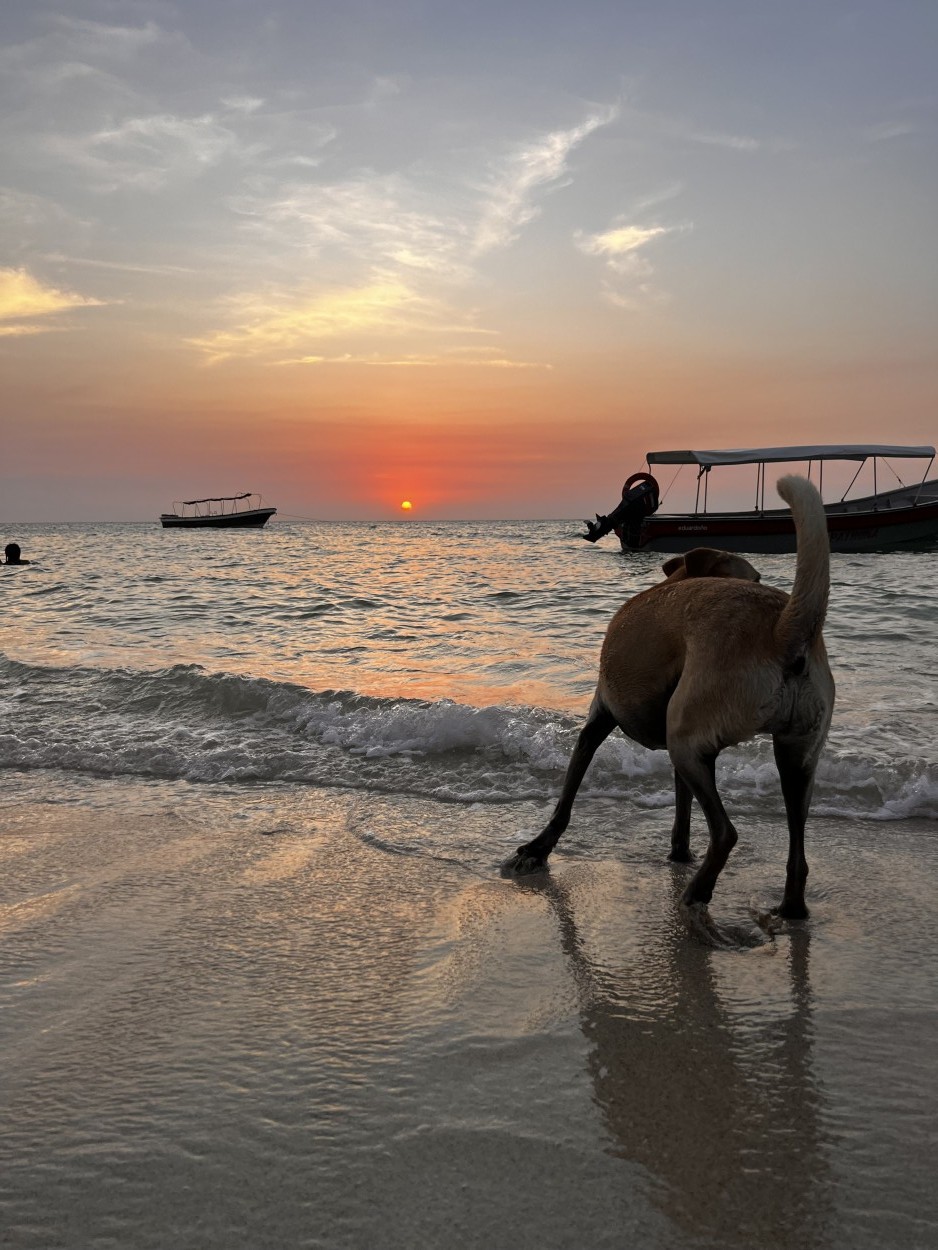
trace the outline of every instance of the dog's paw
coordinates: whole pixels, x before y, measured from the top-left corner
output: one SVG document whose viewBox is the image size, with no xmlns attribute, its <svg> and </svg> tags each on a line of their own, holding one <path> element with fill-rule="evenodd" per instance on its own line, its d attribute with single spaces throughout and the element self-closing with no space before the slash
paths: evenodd
<svg viewBox="0 0 938 1250">
<path fill-rule="evenodd" d="M 809 912 L 806 906 L 803 902 L 795 903 L 787 903 L 783 902 L 776 907 L 771 909 L 773 914 L 784 920 L 803 920 L 809 918 Z"/>
<path fill-rule="evenodd" d="M 527 875 L 547 870 L 547 858 L 531 851 L 527 846 L 522 846 L 501 865 L 501 875 L 505 877 Z"/>
<path fill-rule="evenodd" d="M 674 847 L 667 856 L 668 861 L 674 863 L 689 864 L 695 862 L 696 857 L 692 851 L 688 848 Z"/>
</svg>

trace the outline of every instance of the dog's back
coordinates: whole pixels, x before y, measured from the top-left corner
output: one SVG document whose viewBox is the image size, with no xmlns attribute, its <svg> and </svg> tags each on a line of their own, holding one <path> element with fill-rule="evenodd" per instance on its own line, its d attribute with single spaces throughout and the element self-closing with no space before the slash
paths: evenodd
<svg viewBox="0 0 938 1250">
<path fill-rule="evenodd" d="M 670 579 L 633 598 L 618 611 L 610 625 L 601 651 L 598 696 L 626 734 L 647 747 L 665 748 L 670 727 L 690 732 L 690 719 L 716 750 L 774 726 L 794 692 L 784 690 L 786 679 L 804 672 L 811 658 L 825 688 L 830 680 L 821 634 L 829 590 L 829 546 L 825 515 L 817 490 L 803 478 L 785 477 L 778 484 L 779 492 L 792 508 L 798 535 L 798 557 L 792 594 L 753 581 L 725 578 Z"/>
</svg>

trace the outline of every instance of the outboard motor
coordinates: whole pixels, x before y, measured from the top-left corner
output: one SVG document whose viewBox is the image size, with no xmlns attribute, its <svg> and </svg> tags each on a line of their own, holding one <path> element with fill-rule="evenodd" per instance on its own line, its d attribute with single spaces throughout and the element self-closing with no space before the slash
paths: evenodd
<svg viewBox="0 0 938 1250">
<path fill-rule="evenodd" d="M 596 513 L 596 522 L 586 521 L 587 532 L 581 536 L 587 541 L 595 542 L 613 530 L 617 532 L 625 545 L 637 547 L 641 524 L 645 517 L 652 515 L 659 508 L 660 496 L 658 483 L 652 475 L 647 473 L 635 473 L 628 478 L 623 486 L 621 502 L 608 517 Z"/>
</svg>

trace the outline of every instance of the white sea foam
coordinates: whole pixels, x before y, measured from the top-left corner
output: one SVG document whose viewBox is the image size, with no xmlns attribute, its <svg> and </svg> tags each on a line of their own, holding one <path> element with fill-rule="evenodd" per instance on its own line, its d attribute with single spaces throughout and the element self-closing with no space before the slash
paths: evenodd
<svg viewBox="0 0 938 1250">
<path fill-rule="evenodd" d="M 581 544 L 570 522 L 479 523 L 446 525 L 282 526 L 256 533 L 178 534 L 151 526 L 28 526 L 17 537 L 35 563 L 2 577 L 5 612 L 0 684 L 0 768 L 59 769 L 73 775 L 179 778 L 195 782 L 294 782 L 415 793 L 454 803 L 548 802 L 557 792 L 590 697 L 604 624 L 624 598 L 660 579 L 660 558 Z M 938 599 L 929 555 L 833 557 L 830 611 L 825 634 L 838 689 L 833 729 L 818 775 L 814 811 L 870 819 L 938 816 L 934 628 Z M 583 793 L 662 809 L 673 802 L 669 760 L 614 735 L 601 747 L 586 778 Z M 732 811 L 782 811 L 769 741 L 760 740 L 720 756 L 721 791 Z M 786 589 L 792 584 L 793 557 L 759 557 L 763 580 Z M 108 555 L 91 569 L 86 559 L 91 547 Z"/>
<path fill-rule="evenodd" d="M 532 706 L 472 707 L 449 700 L 428 701 L 376 698 L 349 691 L 313 691 L 293 683 L 207 672 L 195 664 L 145 672 L 72 666 L 57 668 L 1 660 L 0 684 L 7 713 L 0 737 L 0 768 L 60 770 L 97 776 L 157 777 L 195 782 L 290 782 L 425 794 L 450 803 L 500 803 L 522 799 L 545 800 L 556 793 L 578 731 L 578 718 Z M 883 759 L 838 747 L 836 731 L 819 769 L 814 809 L 817 813 L 879 820 L 938 816 L 938 770 L 921 758 Z M 624 799 L 649 809 L 671 804 L 671 769 L 666 753 L 645 751 L 616 733 L 599 750 L 582 789 L 583 796 Z M 739 811 L 781 810 L 778 781 L 768 740 L 758 740 L 722 754 L 719 786 L 728 806 Z"/>
</svg>

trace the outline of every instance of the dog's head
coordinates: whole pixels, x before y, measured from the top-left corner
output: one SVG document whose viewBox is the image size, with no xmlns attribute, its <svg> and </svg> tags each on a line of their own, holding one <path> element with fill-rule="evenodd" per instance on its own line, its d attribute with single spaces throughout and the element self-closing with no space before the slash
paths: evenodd
<svg viewBox="0 0 938 1250">
<path fill-rule="evenodd" d="M 667 581 L 675 581 L 698 577 L 716 577 L 733 578 L 757 582 L 761 581 L 761 575 L 748 561 L 736 554 L 721 550 L 704 547 L 699 547 L 680 555 L 672 557 L 662 565 L 662 570 L 667 576 Z"/>
</svg>

